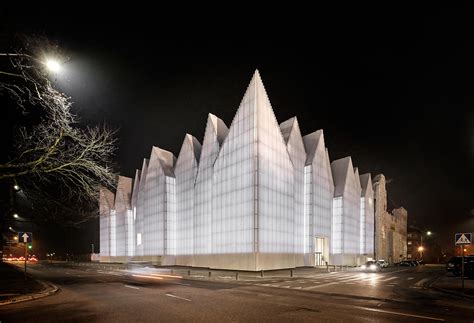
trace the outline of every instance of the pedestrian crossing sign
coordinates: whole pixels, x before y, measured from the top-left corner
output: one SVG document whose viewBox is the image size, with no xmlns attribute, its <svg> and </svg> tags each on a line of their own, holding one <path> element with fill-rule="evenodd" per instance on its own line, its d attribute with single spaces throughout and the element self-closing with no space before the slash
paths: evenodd
<svg viewBox="0 0 474 323">
<path fill-rule="evenodd" d="M 472 233 L 456 233 L 455 236 L 455 245 L 467 245 L 471 244 L 472 240 Z"/>
</svg>

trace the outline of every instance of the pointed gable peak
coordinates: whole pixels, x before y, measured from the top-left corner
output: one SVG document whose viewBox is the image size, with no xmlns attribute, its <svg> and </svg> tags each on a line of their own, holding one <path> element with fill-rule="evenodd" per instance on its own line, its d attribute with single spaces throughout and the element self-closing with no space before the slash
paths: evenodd
<svg viewBox="0 0 474 323">
<path fill-rule="evenodd" d="M 221 146 L 227 136 L 229 131 L 229 129 L 223 121 L 223 120 L 216 116 L 210 113 L 208 115 L 208 120 L 214 129 L 219 146 L 220 144 Z"/>
<path fill-rule="evenodd" d="M 351 157 L 349 156 L 333 161 L 331 164 L 331 168 L 333 176 L 334 184 L 334 196 L 337 197 L 344 195 L 345 186 L 349 172 L 349 171 L 353 171 Z"/>
<path fill-rule="evenodd" d="M 296 116 L 285 121 L 280 124 L 280 127 L 285 143 L 288 143 L 289 138 L 294 128 L 298 127 L 298 122 Z"/>
<path fill-rule="evenodd" d="M 361 196 L 365 196 L 366 192 L 369 187 L 370 189 L 372 185 L 371 178 L 371 174 L 369 173 L 364 174 L 360 175 L 361 191 Z"/>
<path fill-rule="evenodd" d="M 153 146 L 152 151 L 152 157 L 153 157 L 157 158 L 165 174 L 165 175 L 174 177 L 174 173 L 173 171 L 176 160 L 176 158 L 172 152 L 165 150 L 155 146 Z"/>
<path fill-rule="evenodd" d="M 361 188 L 361 184 L 360 179 L 358 167 L 354 167 L 354 174 L 357 187 L 359 189 Z"/>
<path fill-rule="evenodd" d="M 314 131 L 314 132 L 304 136 L 303 139 L 304 144 L 307 155 L 306 165 L 307 163 L 307 165 L 313 162 L 314 157 L 316 152 L 316 150 L 320 142 L 324 135 L 323 136 L 323 131 L 321 128 L 320 130 Z"/>
<path fill-rule="evenodd" d="M 186 134 L 185 137 L 183 144 L 183 145 L 187 142 L 191 149 L 194 155 L 196 162 L 198 162 L 200 157 L 201 149 L 202 149 L 201 145 L 197 139 L 193 136 L 189 134 Z"/>
</svg>

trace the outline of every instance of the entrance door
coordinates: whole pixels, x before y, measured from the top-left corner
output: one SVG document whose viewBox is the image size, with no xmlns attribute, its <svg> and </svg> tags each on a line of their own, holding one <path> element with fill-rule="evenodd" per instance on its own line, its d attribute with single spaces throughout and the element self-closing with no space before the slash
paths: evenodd
<svg viewBox="0 0 474 323">
<path fill-rule="evenodd" d="M 328 254 L 326 253 L 327 245 L 327 238 L 321 237 L 316 237 L 314 243 L 315 241 L 315 266 L 322 266 L 326 265 L 326 261 L 328 261 Z"/>
</svg>

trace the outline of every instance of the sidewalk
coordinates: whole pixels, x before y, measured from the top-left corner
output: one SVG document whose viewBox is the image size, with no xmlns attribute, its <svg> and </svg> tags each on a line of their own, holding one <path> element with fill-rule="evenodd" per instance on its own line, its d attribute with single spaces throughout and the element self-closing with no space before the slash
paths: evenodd
<svg viewBox="0 0 474 323">
<path fill-rule="evenodd" d="M 430 287 L 440 291 L 461 297 L 467 298 L 474 299 L 474 279 L 470 278 L 464 278 L 464 293 L 462 289 L 462 284 L 461 277 L 457 277 L 452 275 L 447 275 L 441 277 L 431 284 Z"/>
<path fill-rule="evenodd" d="M 6 263 L 0 263 L 0 305 L 4 305 L 33 299 L 46 296 L 57 291 L 57 287 L 48 284 L 34 279 L 28 275 L 26 279 L 23 272 L 19 270 L 19 268 L 12 264 Z"/>
</svg>

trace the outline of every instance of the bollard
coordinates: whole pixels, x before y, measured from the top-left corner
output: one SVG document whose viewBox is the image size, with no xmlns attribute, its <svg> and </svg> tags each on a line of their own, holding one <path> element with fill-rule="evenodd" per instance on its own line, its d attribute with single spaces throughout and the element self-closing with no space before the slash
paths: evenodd
<svg viewBox="0 0 474 323">
<path fill-rule="evenodd" d="M 261 278 L 265 277 L 264 276 L 264 272 L 265 271 L 261 270 Z"/>
<path fill-rule="evenodd" d="M 290 272 L 290 277 L 293 277 L 293 269 L 291 269 Z"/>
<path fill-rule="evenodd" d="M 238 280 L 238 274 L 240 273 L 236 272 L 236 276 L 235 274 L 236 280 Z"/>
<path fill-rule="evenodd" d="M 191 272 L 192 271 L 188 270 L 188 276 L 192 275 L 191 274 Z"/>
<path fill-rule="evenodd" d="M 208 275 L 209 281 L 211 278 L 211 271 L 209 271 Z"/>
</svg>

